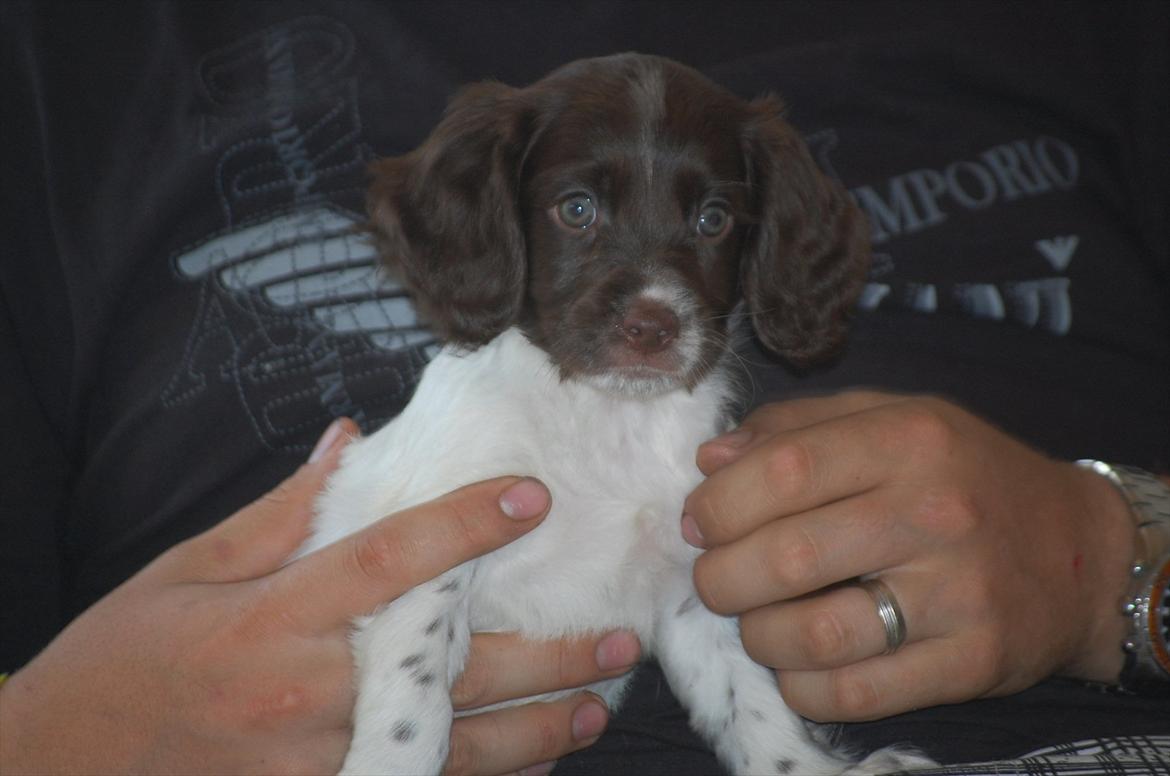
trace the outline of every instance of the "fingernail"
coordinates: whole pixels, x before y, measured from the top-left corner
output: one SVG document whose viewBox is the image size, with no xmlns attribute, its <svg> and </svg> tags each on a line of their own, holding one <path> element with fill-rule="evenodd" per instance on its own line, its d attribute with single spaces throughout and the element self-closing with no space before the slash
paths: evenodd
<svg viewBox="0 0 1170 776">
<path fill-rule="evenodd" d="M 558 762 L 554 760 L 529 766 L 517 772 L 517 776 L 547 776 L 555 767 Z"/>
<path fill-rule="evenodd" d="M 342 434 L 343 428 L 340 420 L 334 420 L 328 427 L 317 442 L 308 460 L 308 463 L 315 463 L 325 456 L 326 454 L 338 440 Z"/>
<path fill-rule="evenodd" d="M 751 440 L 754 434 L 751 430 L 744 428 L 740 428 L 735 430 L 721 435 L 709 440 L 703 444 L 710 445 L 715 445 L 737 449 L 746 446 Z"/>
<path fill-rule="evenodd" d="M 684 539 L 691 546 L 701 549 L 705 548 L 705 540 L 695 520 L 691 515 L 684 513 L 681 520 L 681 532 Z"/>
<path fill-rule="evenodd" d="M 599 670 L 608 671 L 630 667 L 640 658 L 640 643 L 635 635 L 627 631 L 617 631 L 604 637 L 598 644 L 596 650 L 596 660 Z"/>
<path fill-rule="evenodd" d="M 500 508 L 508 517 L 518 520 L 530 519 L 541 514 L 548 508 L 550 501 L 549 493 L 543 484 L 536 480 L 529 478 L 525 478 L 511 486 L 501 494 L 499 501 Z"/>
<path fill-rule="evenodd" d="M 574 740 L 581 741 L 594 738 L 603 732 L 607 724 L 608 716 L 606 709 L 598 702 L 590 700 L 584 703 L 575 710 L 572 717 L 571 729 Z"/>
</svg>

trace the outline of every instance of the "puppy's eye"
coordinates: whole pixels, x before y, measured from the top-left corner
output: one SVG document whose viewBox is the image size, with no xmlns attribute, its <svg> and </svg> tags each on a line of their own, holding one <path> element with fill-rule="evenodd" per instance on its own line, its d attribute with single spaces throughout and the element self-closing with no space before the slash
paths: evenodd
<svg viewBox="0 0 1170 776">
<path fill-rule="evenodd" d="M 709 239 L 721 237 L 729 230 L 732 224 L 732 217 L 724 205 L 713 203 L 708 203 L 703 206 L 699 213 L 696 229 L 700 235 Z"/>
<path fill-rule="evenodd" d="M 590 227 L 597 219 L 597 209 L 589 196 L 584 194 L 574 194 L 562 201 L 556 208 L 557 216 L 564 225 L 576 229 L 584 229 Z"/>
</svg>

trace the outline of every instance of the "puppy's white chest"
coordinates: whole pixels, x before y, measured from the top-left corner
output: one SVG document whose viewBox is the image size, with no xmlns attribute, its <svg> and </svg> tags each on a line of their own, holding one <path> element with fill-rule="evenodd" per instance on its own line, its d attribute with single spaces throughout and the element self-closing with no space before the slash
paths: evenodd
<svg viewBox="0 0 1170 776">
<path fill-rule="evenodd" d="M 621 627 L 636 629 L 649 647 L 653 614 L 665 571 L 688 566 L 694 551 L 682 541 L 677 528 L 684 498 L 698 478 L 683 476 L 683 463 L 633 484 L 623 476 L 584 478 L 570 485 L 571 471 L 546 470 L 537 474 L 549 487 L 555 503 L 542 526 L 518 541 L 480 560 L 476 567 L 470 611 L 473 630 L 516 630 L 543 637 Z M 656 488 L 653 496 L 645 492 L 648 486 Z"/>
<path fill-rule="evenodd" d="M 695 389 L 647 398 L 614 396 L 587 385 L 562 381 L 544 355 L 516 331 L 510 331 L 468 356 L 445 351 L 428 367 L 413 401 L 399 418 L 374 435 L 351 445 L 319 506 L 318 532 L 309 547 L 329 542 L 383 516 L 477 480 L 504 475 L 535 476 L 547 485 L 554 501 L 549 515 L 536 531 L 476 562 L 469 613 L 474 629 L 514 629 L 537 635 L 552 635 L 624 625 L 642 630 L 652 606 L 655 581 L 664 567 L 690 563 L 693 551 L 681 539 L 678 526 L 683 500 L 701 477 L 693 461 L 697 445 L 721 429 L 726 386 L 715 379 Z"/>
</svg>

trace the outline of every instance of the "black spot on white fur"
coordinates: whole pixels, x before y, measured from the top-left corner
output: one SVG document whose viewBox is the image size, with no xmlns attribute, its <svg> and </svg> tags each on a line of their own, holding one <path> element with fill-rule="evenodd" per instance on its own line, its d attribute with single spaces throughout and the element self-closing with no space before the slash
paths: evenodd
<svg viewBox="0 0 1170 776">
<path fill-rule="evenodd" d="M 394 727 L 391 732 L 392 739 L 400 743 L 407 743 L 413 739 L 417 732 L 417 728 L 416 723 L 406 720 L 400 720 Z"/>
<path fill-rule="evenodd" d="M 697 605 L 698 601 L 697 597 L 691 595 L 680 604 L 676 611 L 676 616 L 680 617 L 688 613 Z"/>
<path fill-rule="evenodd" d="M 774 770 L 779 774 L 789 774 L 794 771 L 796 764 L 792 759 L 783 758 L 775 760 L 774 764 Z"/>
</svg>

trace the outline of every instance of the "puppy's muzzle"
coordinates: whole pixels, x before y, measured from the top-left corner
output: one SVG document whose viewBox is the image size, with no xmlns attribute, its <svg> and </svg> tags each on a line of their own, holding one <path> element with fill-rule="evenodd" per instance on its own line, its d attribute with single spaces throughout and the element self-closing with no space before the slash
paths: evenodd
<svg viewBox="0 0 1170 776">
<path fill-rule="evenodd" d="M 656 301 L 642 297 L 635 300 L 630 306 L 620 324 L 620 330 L 627 346 L 638 353 L 647 355 L 661 352 L 672 345 L 679 335 L 680 322 L 676 313 L 666 306 Z"/>
</svg>

